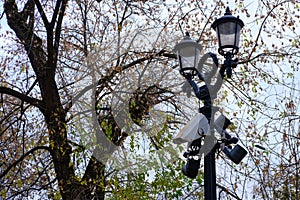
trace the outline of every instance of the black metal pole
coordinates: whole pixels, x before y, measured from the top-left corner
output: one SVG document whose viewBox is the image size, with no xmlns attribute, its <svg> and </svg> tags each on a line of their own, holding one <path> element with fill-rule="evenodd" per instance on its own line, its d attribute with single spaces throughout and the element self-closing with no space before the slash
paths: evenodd
<svg viewBox="0 0 300 200">
<path fill-rule="evenodd" d="M 209 89 L 207 84 L 199 88 L 197 84 L 192 79 L 192 77 L 186 77 L 188 81 L 192 87 L 198 99 L 204 101 L 204 106 L 199 110 L 207 119 L 209 123 L 213 118 L 215 111 L 212 104 L 213 100 L 211 95 L 216 96 L 217 92 L 220 88 L 222 84 L 222 81 L 224 77 L 225 69 L 229 67 L 224 64 L 221 69 L 219 73 L 220 73 L 220 77 L 218 77 L 218 81 L 214 88 Z M 214 146 L 210 152 L 204 156 L 204 194 L 205 200 L 217 200 L 216 189 L 216 172 L 215 159 L 216 147 Z M 206 136 L 206 141 L 211 140 L 208 144 L 215 144 L 215 138 L 214 131 L 212 131 L 211 134 Z M 209 53 L 214 62 L 216 67 L 218 66 L 218 62 L 215 54 Z M 197 73 L 200 80 L 205 81 L 201 73 Z"/>
<path fill-rule="evenodd" d="M 216 200 L 216 176 L 215 155 L 216 149 L 214 145 L 211 151 L 204 156 L 204 192 L 205 200 Z M 199 99 L 204 101 L 204 105 L 199 111 L 208 119 L 209 125 L 212 119 L 213 121 L 214 119 L 215 110 L 213 108 L 211 94 L 209 93 L 207 85 L 203 87 L 201 87 L 198 93 L 201 94 L 201 88 L 202 88 L 202 95 L 198 95 L 197 95 Z M 209 144 L 215 144 L 215 140 L 214 129 L 210 134 L 212 135 L 207 135 L 205 139 L 208 143 Z M 204 94 L 209 94 L 207 95 L 203 95 Z"/>
<path fill-rule="evenodd" d="M 204 158 L 204 192 L 205 200 L 216 200 L 216 177 L 215 158 L 215 148 L 213 148 Z"/>
<path fill-rule="evenodd" d="M 204 192 L 205 200 L 215 200 L 217 199 L 216 194 L 216 175 L 215 156 L 216 150 L 215 146 L 213 147 L 212 147 L 211 151 L 204 156 Z M 213 108 L 212 107 L 212 102 L 211 98 L 207 98 L 209 99 L 204 100 L 204 107 L 200 108 L 200 112 L 205 115 L 208 120 L 209 124 L 212 119 L 213 121 L 213 116 L 215 112 Z M 215 144 L 215 138 L 214 131 L 211 131 L 211 135 L 207 135 L 205 140 L 210 144 Z"/>
</svg>

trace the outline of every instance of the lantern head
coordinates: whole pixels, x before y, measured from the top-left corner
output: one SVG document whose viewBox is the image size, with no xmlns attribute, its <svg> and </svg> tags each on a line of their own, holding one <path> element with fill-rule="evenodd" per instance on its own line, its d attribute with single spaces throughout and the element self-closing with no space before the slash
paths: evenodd
<svg viewBox="0 0 300 200">
<path fill-rule="evenodd" d="M 201 45 L 191 39 L 188 32 L 187 31 L 186 35 L 183 40 L 176 44 L 173 51 L 177 53 L 177 56 L 179 61 L 180 69 L 180 73 L 185 77 L 191 77 L 195 76 L 198 72 L 196 68 L 198 64 L 199 58 L 200 57 Z"/>
<path fill-rule="evenodd" d="M 232 16 L 229 7 L 227 7 L 226 11 L 223 17 L 217 19 L 213 22 L 212 27 L 216 32 L 219 46 L 218 52 L 222 55 L 224 56 L 228 53 L 232 55 L 233 55 L 237 54 L 239 49 L 238 46 L 239 46 L 240 32 L 242 28 L 244 25 L 243 21 L 237 17 Z"/>
</svg>

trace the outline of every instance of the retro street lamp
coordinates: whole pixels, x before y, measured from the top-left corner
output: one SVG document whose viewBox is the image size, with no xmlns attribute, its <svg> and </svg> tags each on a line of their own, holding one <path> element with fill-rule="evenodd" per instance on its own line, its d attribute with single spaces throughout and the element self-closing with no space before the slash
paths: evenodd
<svg viewBox="0 0 300 200">
<path fill-rule="evenodd" d="M 226 11 L 223 17 L 220 18 L 215 20 L 212 25 L 212 28 L 216 31 L 219 47 L 218 51 L 221 55 L 226 56 L 227 54 L 234 55 L 238 53 L 239 48 L 239 44 L 240 32 L 242 28 L 244 25 L 243 21 L 237 17 L 232 16 L 229 7 L 227 7 Z"/>
<path fill-rule="evenodd" d="M 175 46 L 174 50 L 177 54 L 179 62 L 180 69 L 179 70 L 181 74 L 185 77 L 189 77 L 194 76 L 198 74 L 198 71 L 196 70 L 199 60 L 201 48 L 201 45 L 192 40 L 188 32 L 186 32 L 186 35 L 182 41 Z"/>
<path fill-rule="evenodd" d="M 177 54 L 180 70 L 180 74 L 185 77 L 193 89 L 196 97 L 204 102 L 204 106 L 199 109 L 202 121 L 197 130 L 186 127 L 175 137 L 174 142 L 189 142 L 188 149 L 184 155 L 188 161 L 181 171 L 190 178 L 196 178 L 200 165 L 200 159 L 194 158 L 201 153 L 201 146 L 205 145 L 204 141 L 210 138 L 208 141 L 215 141 L 214 129 L 221 135 L 221 139 L 216 142 L 208 143 L 213 145 L 206 154 L 204 158 L 204 191 L 206 200 L 216 200 L 216 180 L 215 157 L 215 153 L 217 149 L 221 149 L 228 158 L 237 164 L 246 156 L 247 151 L 237 144 L 239 138 L 233 137 L 225 130 L 232 123 L 224 115 L 220 115 L 215 121 L 214 116 L 219 109 L 213 105 L 213 101 L 216 97 L 225 77 L 231 78 L 232 74 L 232 69 L 237 66 L 237 59 L 233 59 L 238 52 L 239 46 L 240 31 L 244 25 L 243 21 L 236 17 L 232 16 L 228 7 L 227 8 L 224 16 L 214 21 L 212 27 L 216 32 L 219 46 L 218 51 L 225 59 L 217 75 L 217 80 L 213 86 L 211 83 L 212 76 L 217 73 L 218 65 L 218 60 L 216 55 L 212 53 L 207 53 L 200 60 L 201 45 L 193 41 L 187 32 L 184 39 L 174 46 L 174 50 Z M 214 61 L 214 66 L 210 73 L 203 73 L 204 60 L 210 57 Z M 197 84 L 193 79 L 196 75 L 200 80 L 206 83 L 199 88 Z M 202 131 L 208 127 L 203 127 L 206 121 L 206 126 L 209 126 L 209 134 Z M 190 134 L 198 136 L 191 141 Z M 203 120 L 203 115 L 206 120 Z M 233 148 L 230 146 L 234 144 Z"/>
</svg>

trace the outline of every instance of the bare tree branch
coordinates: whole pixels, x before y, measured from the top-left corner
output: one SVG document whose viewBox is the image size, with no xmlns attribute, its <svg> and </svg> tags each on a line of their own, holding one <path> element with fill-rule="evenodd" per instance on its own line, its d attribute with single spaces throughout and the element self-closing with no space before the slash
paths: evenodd
<svg viewBox="0 0 300 200">
<path fill-rule="evenodd" d="M 49 24 L 49 22 L 45 13 L 41 4 L 39 0 L 34 0 L 34 1 L 41 16 L 43 21 L 46 28 L 46 29 L 50 29 Z"/>
<path fill-rule="evenodd" d="M 285 3 L 287 3 L 291 1 L 289 0 L 281 2 L 274 6 L 273 7 L 268 13 L 264 19 L 261 25 L 255 41 L 254 44 L 254 46 L 251 51 L 249 55 L 247 60 L 251 60 L 251 57 L 253 53 L 254 53 L 256 48 L 258 45 L 258 41 L 260 37 L 262 31 L 266 21 L 276 8 L 277 8 L 281 5 Z"/>
<path fill-rule="evenodd" d="M 35 151 L 40 150 L 45 150 L 50 152 L 52 150 L 49 147 L 45 146 L 39 146 L 35 147 L 24 154 L 17 160 L 13 163 L 5 170 L 4 169 L 3 173 L 0 174 L 0 179 L 4 177 L 7 173 L 9 173 L 10 170 L 21 162 L 29 155 L 34 153 Z"/>
<path fill-rule="evenodd" d="M 1 86 L 0 89 L 0 93 L 10 95 L 21 100 L 22 101 L 26 102 L 38 108 L 42 111 L 44 109 L 43 106 L 42 101 L 38 99 L 31 97 L 28 96 L 12 89 L 4 87 Z"/>
<path fill-rule="evenodd" d="M 56 59 L 53 59 L 57 61 L 58 51 L 59 43 L 61 36 L 60 38 L 62 23 L 63 19 L 65 12 L 65 11 L 67 4 L 67 0 L 62 0 L 64 1 L 58 1 L 57 4 L 60 4 L 60 10 L 58 14 L 59 14 L 58 16 L 56 28 L 55 33 L 55 40 L 54 44 L 55 54 L 55 58 Z M 53 23 L 53 21 L 56 17 L 57 16 L 53 15 L 53 18 L 51 23 Z"/>
</svg>

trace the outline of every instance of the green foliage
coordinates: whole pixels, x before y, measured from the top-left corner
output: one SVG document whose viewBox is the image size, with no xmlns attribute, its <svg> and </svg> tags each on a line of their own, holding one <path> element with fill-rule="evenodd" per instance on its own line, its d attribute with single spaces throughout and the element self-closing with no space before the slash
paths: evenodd
<svg viewBox="0 0 300 200">
<path fill-rule="evenodd" d="M 161 199 L 159 198 L 168 199 L 180 199 L 186 196 L 195 189 L 193 185 L 193 180 L 186 178 L 181 172 L 181 168 L 184 163 L 181 161 L 175 161 L 172 163 L 164 166 L 164 167 L 147 172 L 140 173 L 133 171 L 125 174 L 111 177 L 108 182 L 108 198 L 111 199 Z M 201 185 L 203 181 L 203 175 L 197 178 L 197 184 Z M 198 188 L 198 195 L 203 195 L 203 190 Z M 195 197 L 195 194 L 190 195 Z"/>
</svg>

